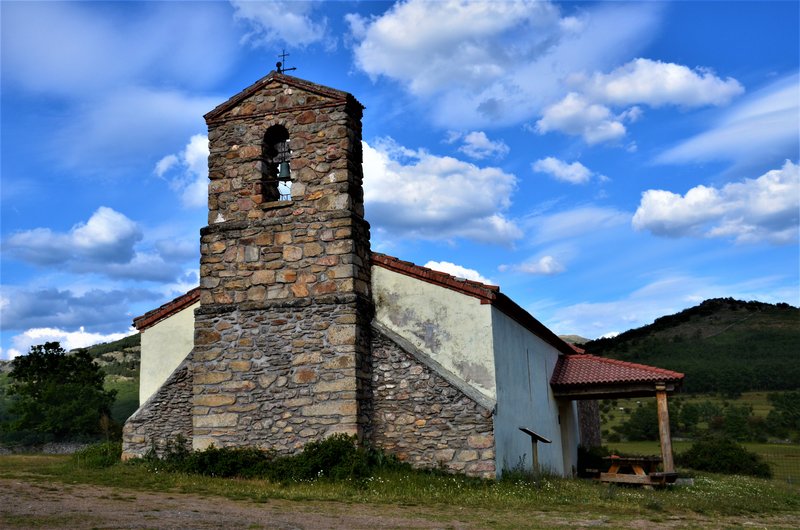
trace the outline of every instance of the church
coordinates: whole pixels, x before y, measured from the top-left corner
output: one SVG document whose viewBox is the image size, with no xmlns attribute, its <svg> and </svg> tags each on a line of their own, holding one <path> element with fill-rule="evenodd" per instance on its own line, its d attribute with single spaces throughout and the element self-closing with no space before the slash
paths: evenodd
<svg viewBox="0 0 800 530">
<path fill-rule="evenodd" d="M 654 395 L 661 399 L 680 386 L 684 375 L 659 368 L 590 356 L 566 343 L 494 286 L 462 279 L 370 250 L 370 227 L 364 215 L 361 133 L 362 105 L 350 94 L 274 71 L 206 114 L 209 143 L 208 225 L 200 230 L 200 287 L 133 320 L 142 337 L 140 405 L 123 430 L 123 459 L 138 456 L 181 438 L 192 448 L 254 446 L 289 454 L 301 450 L 306 443 L 343 432 L 420 467 L 437 467 L 485 478 L 501 477 L 503 470 L 523 466 L 570 477 L 576 471 L 578 446 L 599 444 L 599 421 L 595 398 Z"/>
</svg>

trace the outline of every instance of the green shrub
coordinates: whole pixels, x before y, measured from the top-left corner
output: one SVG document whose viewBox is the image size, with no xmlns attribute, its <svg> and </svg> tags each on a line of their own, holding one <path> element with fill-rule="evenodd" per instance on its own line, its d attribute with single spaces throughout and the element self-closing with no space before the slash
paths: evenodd
<svg viewBox="0 0 800 530">
<path fill-rule="evenodd" d="M 153 470 L 175 471 L 221 477 L 265 478 L 275 482 L 291 482 L 321 479 L 333 480 L 360 479 L 368 477 L 377 469 L 387 470 L 410 469 L 409 465 L 398 461 L 395 457 L 377 450 L 358 447 L 355 436 L 338 434 L 321 441 L 308 443 L 300 454 L 288 456 L 278 456 L 275 451 L 258 449 L 253 447 L 233 448 L 217 448 L 212 446 L 202 451 L 191 452 L 182 437 L 168 443 L 158 456 L 154 447 L 142 458 L 134 462 Z"/>
<path fill-rule="evenodd" d="M 112 466 L 121 460 L 122 446 L 121 442 L 108 441 L 91 445 L 73 454 L 72 460 L 83 467 L 94 468 L 104 468 Z"/>
<path fill-rule="evenodd" d="M 677 455 L 676 461 L 679 465 L 702 471 L 707 471 L 726 474 L 733 474 L 748 475 L 766 478 L 771 478 L 772 473 L 768 464 L 762 460 L 760 456 L 748 450 L 734 441 L 723 438 L 709 438 L 695 442 L 686 452 Z"/>
<path fill-rule="evenodd" d="M 596 476 L 596 471 L 607 468 L 608 466 L 603 459 L 611 454 L 610 450 L 604 446 L 587 448 L 579 444 L 577 456 L 577 472 L 579 477 L 584 478 L 592 478 Z"/>
</svg>

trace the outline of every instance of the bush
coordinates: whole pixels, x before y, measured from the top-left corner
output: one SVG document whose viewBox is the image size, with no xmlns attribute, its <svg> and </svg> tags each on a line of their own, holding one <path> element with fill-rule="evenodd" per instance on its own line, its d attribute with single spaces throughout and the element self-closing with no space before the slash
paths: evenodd
<svg viewBox="0 0 800 530">
<path fill-rule="evenodd" d="M 608 468 L 603 458 L 611 455 L 610 451 L 607 447 L 603 446 L 587 448 L 579 444 L 577 455 L 577 472 L 579 477 L 584 478 L 594 478 L 599 470 Z"/>
<path fill-rule="evenodd" d="M 83 467 L 94 468 L 103 468 L 110 467 L 120 462 L 122 450 L 122 446 L 121 442 L 114 442 L 109 441 L 91 445 L 73 454 L 72 460 Z"/>
<path fill-rule="evenodd" d="M 737 474 L 768 478 L 772 478 L 772 473 L 768 464 L 762 460 L 760 456 L 748 450 L 739 444 L 731 440 L 722 438 L 710 438 L 695 442 L 690 449 L 683 453 L 677 455 L 676 461 L 679 465 L 702 471 L 707 471 L 726 474 Z"/>
<path fill-rule="evenodd" d="M 238 448 L 217 448 L 213 445 L 205 450 L 193 452 L 188 449 L 184 439 L 179 438 L 168 443 L 159 458 L 154 447 L 138 462 L 152 470 L 161 470 L 192 473 L 220 477 L 265 478 L 275 482 L 287 482 L 322 479 L 337 480 L 366 478 L 379 469 L 409 469 L 410 465 L 400 462 L 394 457 L 375 450 L 358 447 L 354 436 L 338 434 L 323 440 L 309 443 L 300 454 L 289 456 L 279 456 L 273 451 L 250 447 Z"/>
</svg>

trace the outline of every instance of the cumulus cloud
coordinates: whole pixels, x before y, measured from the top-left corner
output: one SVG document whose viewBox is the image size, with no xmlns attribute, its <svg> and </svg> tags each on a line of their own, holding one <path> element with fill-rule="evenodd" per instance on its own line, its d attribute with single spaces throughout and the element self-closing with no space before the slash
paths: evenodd
<svg viewBox="0 0 800 530">
<path fill-rule="evenodd" d="M 86 260 L 93 262 L 125 263 L 134 257 L 133 247 L 143 236 L 137 224 L 122 214 L 108 207 L 99 207 L 86 223 L 79 223 L 66 233 L 53 232 L 48 228 L 38 228 L 13 234 L 4 241 L 4 249 L 19 258 L 40 265 L 58 264 L 73 260 Z"/>
<path fill-rule="evenodd" d="M 569 164 L 559 159 L 552 157 L 546 157 L 546 158 L 538 160 L 532 164 L 532 169 L 537 172 L 548 174 L 558 180 L 574 184 L 581 184 L 589 181 L 595 173 L 579 162 L 574 162 Z M 603 179 L 603 175 L 597 177 Z"/>
<path fill-rule="evenodd" d="M 796 73 L 777 81 L 743 99 L 720 117 L 709 130 L 686 140 L 659 155 L 656 160 L 661 163 L 681 163 L 714 160 L 728 160 L 740 163 L 745 163 L 788 158 L 796 159 L 799 155 L 798 131 L 800 127 L 800 78 Z"/>
<path fill-rule="evenodd" d="M 167 155 L 158 161 L 153 172 L 159 177 L 168 179 L 171 187 L 179 196 L 183 205 L 190 208 L 207 206 L 208 180 L 208 164 L 209 148 L 207 135 L 198 134 L 192 136 L 186 146 L 180 153 Z"/>
<path fill-rule="evenodd" d="M 365 203 L 371 223 L 379 228 L 399 235 L 429 239 L 465 238 L 490 243 L 508 244 L 523 235 L 517 225 L 503 214 L 511 204 L 511 195 L 517 185 L 515 176 L 493 167 L 482 167 L 450 157 L 433 155 L 424 150 L 407 149 L 388 138 L 377 141 L 373 146 L 363 142 L 363 156 Z"/>
<path fill-rule="evenodd" d="M 40 266 L 62 266 L 71 272 L 82 274 L 97 273 L 113 278 L 152 281 L 172 281 L 181 270 L 176 263 L 169 262 L 157 251 L 138 251 L 135 246 L 144 238 L 140 226 L 123 214 L 107 207 L 99 207 L 87 222 L 77 224 L 66 232 L 56 232 L 48 228 L 38 228 L 14 233 L 3 241 L 2 248 L 10 256 Z"/>
<path fill-rule="evenodd" d="M 483 131 L 474 131 L 464 134 L 450 130 L 446 143 L 453 143 L 460 140 L 462 144 L 457 150 L 474 159 L 497 158 L 503 158 L 509 153 L 510 149 L 507 144 L 501 140 L 491 141 Z"/>
<path fill-rule="evenodd" d="M 800 166 L 788 160 L 781 168 L 770 171 L 755 179 L 747 179 L 718 188 L 700 185 L 693 188 L 683 195 L 664 190 L 648 190 L 644 192 L 639 206 L 632 220 L 633 226 L 639 230 L 647 230 L 656 235 L 672 237 L 690 236 L 712 238 L 718 237 L 731 238 L 740 243 L 769 242 L 775 244 L 797 244 L 800 224 Z"/>
<path fill-rule="evenodd" d="M 581 86 L 583 93 L 595 100 L 618 106 L 637 104 L 645 104 L 655 108 L 665 105 L 675 105 L 683 107 L 696 107 L 710 105 L 718 106 L 727 104 L 735 97 L 745 92 L 744 88 L 738 81 L 730 77 L 723 80 L 707 69 L 691 69 L 682 65 L 641 58 L 637 58 L 615 69 L 607 74 L 596 72 L 586 78 L 581 75 L 572 76 L 571 83 Z"/>
<path fill-rule="evenodd" d="M 283 43 L 290 46 L 306 46 L 313 43 L 329 39 L 327 32 L 327 20 L 323 17 L 316 20 L 312 16 L 315 9 L 321 2 L 306 1 L 302 2 L 284 1 L 259 2 L 236 0 L 230 1 L 235 10 L 235 18 L 246 23 L 252 29 L 242 40 L 263 47 L 269 47 L 277 43 Z"/>
<path fill-rule="evenodd" d="M 357 66 L 373 78 L 384 77 L 400 82 L 411 93 L 430 102 L 435 121 L 442 125 L 462 127 L 520 123 L 539 113 L 542 108 L 563 96 L 565 79 L 574 72 L 602 70 L 613 67 L 646 44 L 659 19 L 660 7 L 652 3 L 589 6 L 578 16 L 563 17 L 557 6 L 549 2 L 520 1 L 500 2 L 434 2 L 412 0 L 395 4 L 381 16 L 370 18 L 353 15 L 347 17 L 355 43 L 354 53 Z"/>
<path fill-rule="evenodd" d="M 546 107 L 535 128 L 541 134 L 558 131 L 571 135 L 582 136 L 589 145 L 617 140 L 625 136 L 627 132 L 624 122 L 636 122 L 644 112 L 638 105 L 646 105 L 657 108 L 666 105 L 673 105 L 685 108 L 713 105 L 718 106 L 727 104 L 735 97 L 745 92 L 743 86 L 733 78 L 721 79 L 708 70 L 698 69 L 694 70 L 682 65 L 641 58 L 637 58 L 607 74 L 596 72 L 590 75 L 576 73 L 567 77 L 567 84 L 574 89 L 561 100 Z M 621 108 L 616 115 L 611 107 Z"/>
<path fill-rule="evenodd" d="M 0 351 L 0 358 L 12 359 L 18 356 L 27 354 L 32 346 L 39 345 L 49 342 L 58 342 L 66 350 L 89 347 L 96 344 L 116 341 L 137 332 L 133 327 L 124 332 L 104 334 L 85 331 L 85 327 L 81 327 L 76 331 L 69 331 L 57 328 L 31 328 L 11 338 L 13 348 L 9 348 L 6 352 Z"/>
<path fill-rule="evenodd" d="M 578 93 L 571 92 L 560 101 L 545 108 L 541 119 L 536 122 L 535 130 L 541 135 L 553 131 L 558 131 L 571 135 L 581 135 L 589 145 L 601 142 L 616 140 L 626 135 L 626 129 L 622 121 L 626 115 L 614 116 L 609 108 L 597 103 L 593 103 Z"/>
<path fill-rule="evenodd" d="M 462 278 L 490 285 L 493 285 L 493 281 L 481 275 L 477 270 L 471 269 L 446 261 L 428 261 L 424 266 L 424 267 L 446 273 L 458 278 Z"/>
</svg>

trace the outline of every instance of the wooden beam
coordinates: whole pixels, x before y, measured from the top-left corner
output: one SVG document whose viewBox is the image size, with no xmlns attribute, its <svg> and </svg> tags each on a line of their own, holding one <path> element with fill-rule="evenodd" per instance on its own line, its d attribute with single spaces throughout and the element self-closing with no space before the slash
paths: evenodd
<svg viewBox="0 0 800 530">
<path fill-rule="evenodd" d="M 674 473 L 674 467 L 669 422 L 669 416 L 667 400 L 667 392 L 664 384 L 656 384 L 656 395 L 661 451 L 663 467 L 665 473 Z"/>
</svg>

